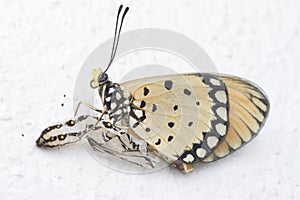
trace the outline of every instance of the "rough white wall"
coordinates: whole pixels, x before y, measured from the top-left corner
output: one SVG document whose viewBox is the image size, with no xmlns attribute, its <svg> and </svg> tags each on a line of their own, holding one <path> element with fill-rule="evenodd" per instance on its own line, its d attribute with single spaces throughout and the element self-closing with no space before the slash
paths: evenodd
<svg viewBox="0 0 300 200">
<path fill-rule="evenodd" d="M 23 0 L 17 1 L 1 0 L 0 5 L 0 135 L 0 199 L 7 199 L 139 199 L 195 199 L 300 199 L 300 164 L 299 159 L 300 143 L 299 132 L 300 108 L 299 83 L 300 71 L 299 46 L 300 2 L 295 0 L 257 0 L 247 1 L 233 0 L 227 1 L 181 0 L 165 1 L 158 0 L 144 1 L 113 1 L 108 0 L 96 1 L 53 1 Z M 192 174 L 184 175 L 171 168 L 167 168 L 156 173 L 137 175 L 121 173 L 102 166 L 91 157 L 80 144 L 57 149 L 43 150 L 37 148 L 34 143 L 41 130 L 50 123 L 63 119 L 72 114 L 72 96 L 76 76 L 85 58 L 99 44 L 112 36 L 116 10 L 121 2 L 131 7 L 124 30 L 149 27 L 164 28 L 180 32 L 198 42 L 208 53 L 220 71 L 245 77 L 256 82 L 268 93 L 271 103 L 271 112 L 266 125 L 259 136 L 248 145 L 228 158 L 212 164 L 198 166 Z"/>
</svg>

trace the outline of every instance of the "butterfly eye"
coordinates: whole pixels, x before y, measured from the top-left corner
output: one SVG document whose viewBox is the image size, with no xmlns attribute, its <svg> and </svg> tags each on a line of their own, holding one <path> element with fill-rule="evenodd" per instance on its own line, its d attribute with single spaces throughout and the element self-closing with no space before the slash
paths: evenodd
<svg viewBox="0 0 300 200">
<path fill-rule="evenodd" d="M 105 73 L 101 73 L 98 78 L 99 85 L 100 84 L 106 82 L 108 79 L 108 75 Z"/>
</svg>

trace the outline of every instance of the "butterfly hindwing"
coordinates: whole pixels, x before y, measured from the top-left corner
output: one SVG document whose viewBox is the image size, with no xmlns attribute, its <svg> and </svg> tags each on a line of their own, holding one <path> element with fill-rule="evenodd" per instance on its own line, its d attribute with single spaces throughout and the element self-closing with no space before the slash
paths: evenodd
<svg viewBox="0 0 300 200">
<path fill-rule="evenodd" d="M 146 141 L 149 145 L 154 147 L 161 155 L 170 161 L 181 160 L 186 163 L 192 163 L 203 160 L 206 157 L 218 146 L 225 136 L 227 131 L 228 115 L 228 103 L 226 87 L 221 79 L 216 76 L 208 74 L 186 74 L 184 75 L 174 75 L 146 78 L 127 82 L 122 84 L 124 91 L 129 92 L 132 96 L 130 104 L 131 108 L 129 125 L 133 132 Z"/>
<path fill-rule="evenodd" d="M 211 155 L 204 160 L 204 162 L 210 162 L 215 161 L 230 154 L 243 146 L 253 139 L 258 133 L 262 127 L 268 115 L 270 107 L 269 102 L 266 96 L 259 87 L 252 83 L 246 80 L 237 77 L 229 76 L 222 75 L 221 78 L 226 85 L 228 93 L 229 103 L 229 125 L 228 132 L 223 142 L 221 142 Z"/>
</svg>

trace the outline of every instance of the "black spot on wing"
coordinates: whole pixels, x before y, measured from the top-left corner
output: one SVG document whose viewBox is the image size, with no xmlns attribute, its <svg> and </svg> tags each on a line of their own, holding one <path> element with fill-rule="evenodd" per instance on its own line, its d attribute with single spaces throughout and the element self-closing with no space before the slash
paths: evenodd
<svg viewBox="0 0 300 200">
<path fill-rule="evenodd" d="M 184 89 L 184 94 L 188 96 L 191 95 L 191 91 L 187 89 Z"/>
<path fill-rule="evenodd" d="M 167 140 L 169 141 L 167 142 L 171 142 L 173 140 L 173 136 L 170 135 Z"/>
<path fill-rule="evenodd" d="M 165 87 L 167 90 L 171 90 L 173 86 L 173 82 L 169 80 L 167 81 L 165 81 Z"/>
<path fill-rule="evenodd" d="M 173 128 L 175 124 L 173 123 L 175 122 L 169 122 L 168 125 L 170 128 Z"/>
<path fill-rule="evenodd" d="M 153 104 L 152 108 L 152 112 L 154 112 L 158 109 L 157 108 L 156 104 Z"/>
<path fill-rule="evenodd" d="M 175 111 L 178 109 L 178 105 L 175 105 L 173 108 L 174 112 Z"/>
<path fill-rule="evenodd" d="M 135 128 L 139 125 L 139 122 L 137 122 L 133 124 L 132 127 Z"/>
<path fill-rule="evenodd" d="M 149 93 L 149 89 L 146 87 L 144 87 L 144 96 L 147 96 Z"/>
<path fill-rule="evenodd" d="M 161 144 L 161 140 L 160 137 L 157 141 L 156 143 L 155 141 L 155 145 L 160 145 Z"/>
<path fill-rule="evenodd" d="M 143 99 L 140 104 L 140 108 L 144 108 L 146 105 L 146 103 Z"/>
<path fill-rule="evenodd" d="M 143 111 L 142 115 L 139 119 L 140 122 L 143 122 L 146 118 L 145 111 Z"/>
</svg>

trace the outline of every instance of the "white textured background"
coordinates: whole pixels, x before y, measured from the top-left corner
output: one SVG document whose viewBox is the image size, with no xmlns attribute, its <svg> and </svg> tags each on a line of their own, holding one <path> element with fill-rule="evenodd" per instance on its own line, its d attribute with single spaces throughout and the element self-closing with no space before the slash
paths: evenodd
<svg viewBox="0 0 300 200">
<path fill-rule="evenodd" d="M 0 0 L 0 7 L 0 135 L 0 199 L 171 199 L 300 199 L 300 144 L 299 129 L 300 97 L 299 93 L 300 61 L 300 2 L 295 0 L 254 0 L 206 1 L 202 0 L 168 1 L 155 0 L 141 1 L 113 1 L 109 0 L 95 1 L 52 1 L 24 0 L 20 1 Z M 271 103 L 271 112 L 266 124 L 260 135 L 248 145 L 231 156 L 218 162 L 197 167 L 192 174 L 183 175 L 170 167 L 155 173 L 138 175 L 120 173 L 100 165 L 88 154 L 80 144 L 58 149 L 44 150 L 38 149 L 34 143 L 41 130 L 51 123 L 72 115 L 72 97 L 76 76 L 83 62 L 90 52 L 102 42 L 112 36 L 116 11 L 121 2 L 131 7 L 124 30 L 129 30 L 148 27 L 170 29 L 186 35 L 201 45 L 207 52 L 221 72 L 243 76 L 259 84 L 268 93 Z"/>
</svg>

